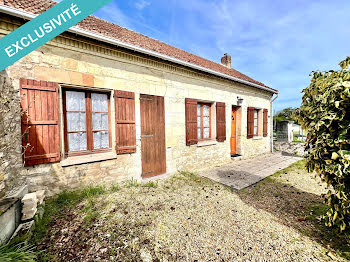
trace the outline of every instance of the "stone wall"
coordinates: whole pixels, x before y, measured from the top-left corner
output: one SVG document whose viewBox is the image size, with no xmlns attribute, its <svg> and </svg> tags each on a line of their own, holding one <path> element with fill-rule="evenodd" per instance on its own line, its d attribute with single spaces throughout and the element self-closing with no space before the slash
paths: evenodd
<svg viewBox="0 0 350 262">
<path fill-rule="evenodd" d="M 14 89 L 11 81 L 5 71 L 1 71 L 0 74 L 0 198 L 5 195 L 6 191 L 10 190 L 19 183 L 19 173 L 22 167 L 21 160 L 21 149 L 20 118 L 19 97 L 18 92 Z"/>
<path fill-rule="evenodd" d="M 247 121 L 247 106 L 269 109 L 269 135 L 270 133 L 270 102 L 271 94 L 251 87 L 207 75 L 184 68 L 145 57 L 140 54 L 132 54 L 92 41 L 67 34 L 63 34 L 6 69 L 6 73 L 10 76 L 14 89 L 18 91 L 20 78 L 58 82 L 61 86 L 70 85 L 83 86 L 113 90 L 115 89 L 135 92 L 137 152 L 133 154 L 116 156 L 104 161 L 62 167 L 63 163 L 47 164 L 23 168 L 21 172 L 21 182 L 25 181 L 30 186 L 30 190 L 46 189 L 51 194 L 57 193 L 63 189 L 91 183 L 112 183 L 128 178 L 141 179 L 141 136 L 139 95 L 146 94 L 164 96 L 166 116 L 165 120 L 167 173 L 173 173 L 179 170 L 198 171 L 202 169 L 230 162 L 231 106 L 237 104 L 237 96 L 243 98 L 240 121 L 237 135 L 239 140 L 240 153 L 245 157 L 249 157 L 270 151 L 270 136 L 251 139 L 246 139 Z M 201 101 L 213 103 L 212 110 L 212 141 L 191 146 L 186 146 L 185 139 L 185 98 L 195 98 Z M 215 102 L 226 102 L 226 142 L 216 142 L 215 109 Z M 0 33 L 6 34 L 6 23 L 1 23 Z M 114 113 L 113 98 L 111 98 L 112 120 Z M 113 146 L 115 144 L 115 131 L 112 127 Z M 64 149 L 64 142 L 61 138 L 61 148 Z M 7 20 L 7 24 L 17 22 L 12 20 Z M 20 146 L 20 139 L 16 139 L 16 144 Z M 260 125 L 262 128 L 262 117 L 260 117 Z"/>
<path fill-rule="evenodd" d="M 299 142 L 294 142 L 296 143 L 290 142 L 285 142 L 278 141 L 274 142 L 274 148 L 275 150 L 298 156 L 305 156 L 305 143 Z"/>
</svg>

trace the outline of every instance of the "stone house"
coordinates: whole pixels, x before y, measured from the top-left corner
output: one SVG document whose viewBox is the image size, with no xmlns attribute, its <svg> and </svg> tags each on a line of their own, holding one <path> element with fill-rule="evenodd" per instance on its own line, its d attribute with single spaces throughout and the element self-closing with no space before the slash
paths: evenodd
<svg viewBox="0 0 350 262">
<path fill-rule="evenodd" d="M 98 183 L 112 183 L 127 179 L 138 179 L 184 170 L 195 171 L 231 162 L 233 156 L 240 155 L 245 158 L 272 151 L 272 102 L 279 92 L 231 68 L 231 57 L 226 53 L 221 59 L 221 65 L 95 17 L 90 16 L 75 26 L 1 72 L 21 97 L 21 106 L 24 112 L 18 127 L 18 139 L 12 143 L 25 146 L 22 158 L 21 151 L 10 157 L 25 166 L 13 173 L 9 187 L 23 183 L 29 184 L 31 190 L 45 189 L 52 195 L 66 188 L 73 188 L 83 184 Z M 0 37 L 7 34 L 57 3 L 50 0 L 0 0 Z"/>
</svg>

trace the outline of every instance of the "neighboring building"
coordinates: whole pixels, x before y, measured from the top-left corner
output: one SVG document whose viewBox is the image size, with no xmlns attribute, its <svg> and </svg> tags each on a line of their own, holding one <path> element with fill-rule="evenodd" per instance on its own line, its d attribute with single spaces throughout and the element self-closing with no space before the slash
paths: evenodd
<svg viewBox="0 0 350 262">
<path fill-rule="evenodd" d="M 291 143 L 293 140 L 293 121 L 286 120 L 284 121 L 279 121 L 276 123 L 276 127 L 277 141 L 281 141 Z"/>
<path fill-rule="evenodd" d="M 97 183 L 111 183 L 124 179 L 139 179 L 166 173 L 174 173 L 180 170 L 194 171 L 231 162 L 231 155 L 239 154 L 246 158 L 272 151 L 272 97 L 277 91 L 231 68 L 231 57 L 225 53 L 221 65 L 97 18 L 90 16 L 68 31 L 59 36 L 6 69 L 3 73 L 10 78 L 12 84 L 22 95 L 22 107 L 25 111 L 22 121 L 22 127 L 18 129 L 18 140 L 12 142 L 21 144 L 21 129 L 23 136 L 23 145 L 30 143 L 24 154 L 25 166 L 13 183 L 28 183 L 30 190 L 45 189 L 54 194 L 66 188 L 73 188 L 82 184 Z M 8 34 L 38 14 L 52 7 L 56 3 L 49 0 L 0 0 L 0 36 Z M 13 155 L 21 162 L 21 155 Z"/>
<path fill-rule="evenodd" d="M 292 143 L 295 138 L 298 141 L 305 141 L 306 139 L 305 131 L 303 131 L 300 125 L 294 123 L 294 121 L 284 120 L 286 121 L 280 121 L 276 122 L 276 129 L 277 141 Z"/>
</svg>

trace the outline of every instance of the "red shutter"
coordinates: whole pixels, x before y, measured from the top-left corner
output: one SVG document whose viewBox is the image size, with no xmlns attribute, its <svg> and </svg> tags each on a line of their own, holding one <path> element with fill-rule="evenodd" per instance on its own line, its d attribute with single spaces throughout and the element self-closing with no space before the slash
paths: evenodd
<svg viewBox="0 0 350 262">
<path fill-rule="evenodd" d="M 136 133 L 135 110 L 135 96 L 133 92 L 129 92 L 117 90 L 115 90 L 114 95 L 115 99 L 116 129 L 116 146 L 117 154 L 123 154 L 132 153 L 136 152 Z"/>
<path fill-rule="evenodd" d="M 268 134 L 268 110 L 266 109 L 264 109 L 263 114 L 263 135 L 265 138 Z"/>
<path fill-rule="evenodd" d="M 217 141 L 222 142 L 226 140 L 226 127 L 225 108 L 225 103 L 219 102 L 217 102 L 216 105 L 216 123 L 217 135 L 216 137 Z"/>
<path fill-rule="evenodd" d="M 247 138 L 253 138 L 254 134 L 254 107 L 248 107 L 247 114 Z"/>
<path fill-rule="evenodd" d="M 197 101 L 196 99 L 192 99 L 186 98 L 185 101 L 185 107 L 186 127 L 186 145 L 191 145 L 196 144 L 198 143 L 197 132 Z"/>
<path fill-rule="evenodd" d="M 22 97 L 21 102 L 21 108 L 24 113 L 21 120 L 22 136 L 22 142 L 24 153 L 24 163 L 27 166 L 60 161 L 60 144 L 58 104 L 58 83 L 20 79 L 20 92 Z"/>
</svg>

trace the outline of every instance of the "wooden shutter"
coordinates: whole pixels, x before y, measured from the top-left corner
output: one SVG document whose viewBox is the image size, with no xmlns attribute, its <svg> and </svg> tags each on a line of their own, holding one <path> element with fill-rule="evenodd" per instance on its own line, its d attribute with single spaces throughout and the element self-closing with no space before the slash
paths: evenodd
<svg viewBox="0 0 350 262">
<path fill-rule="evenodd" d="M 225 109 L 225 103 L 219 102 L 217 102 L 216 105 L 216 123 L 217 135 L 216 137 L 217 141 L 222 142 L 226 140 L 226 128 Z"/>
<path fill-rule="evenodd" d="M 116 148 L 117 154 L 123 154 L 132 153 L 136 152 L 136 133 L 135 110 L 135 95 L 133 92 L 129 92 L 125 91 L 115 90 L 114 96 L 115 98 L 116 132 Z"/>
<path fill-rule="evenodd" d="M 265 109 L 263 111 L 263 135 L 265 138 L 268 134 L 268 111 L 269 110 Z"/>
<path fill-rule="evenodd" d="M 254 107 L 248 107 L 247 114 L 247 138 L 253 138 L 254 134 Z"/>
<path fill-rule="evenodd" d="M 196 99 L 192 99 L 186 98 L 185 101 L 185 108 L 186 128 L 186 145 L 191 145 L 196 144 L 198 143 L 197 132 L 197 101 Z"/>
<path fill-rule="evenodd" d="M 28 80 L 29 79 L 20 79 L 20 92 L 22 97 L 21 102 L 21 108 L 24 113 L 21 118 L 22 142 L 24 153 L 24 163 L 27 166 L 60 161 L 60 144 L 58 104 L 58 84 L 52 82 Z"/>
</svg>

